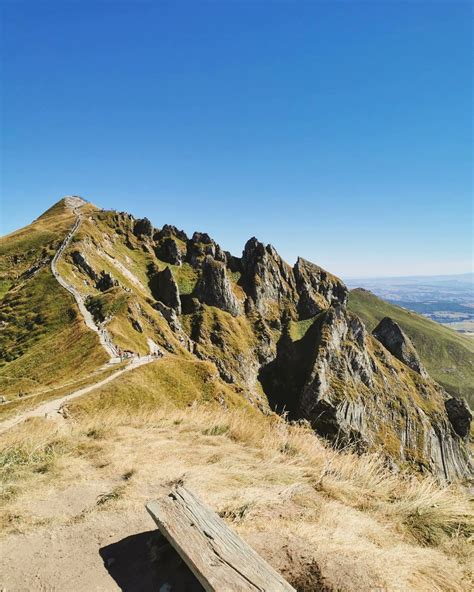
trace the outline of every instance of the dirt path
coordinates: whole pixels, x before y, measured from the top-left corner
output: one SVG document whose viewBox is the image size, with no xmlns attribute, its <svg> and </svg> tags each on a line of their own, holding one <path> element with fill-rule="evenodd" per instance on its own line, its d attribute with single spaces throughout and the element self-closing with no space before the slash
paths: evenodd
<svg viewBox="0 0 474 592">
<path fill-rule="evenodd" d="M 152 355 L 139 358 L 135 358 L 125 367 L 118 370 L 104 379 L 98 382 L 83 388 L 79 389 L 59 398 L 44 403 L 33 409 L 24 412 L 14 417 L 8 419 L 0 423 L 0 434 L 10 429 L 19 423 L 31 417 L 48 417 L 57 418 L 60 409 L 63 404 L 69 401 L 86 394 L 110 382 L 122 374 L 158 359 Z"/>
<path fill-rule="evenodd" d="M 113 380 L 125 372 L 156 360 L 163 355 L 159 347 L 149 338 L 148 342 L 150 350 L 150 355 L 141 357 L 133 355 L 127 366 L 118 370 L 104 379 L 86 387 L 81 388 L 61 397 L 54 399 L 6 420 L 0 423 L 0 434 L 6 431 L 21 422 L 32 417 L 49 416 L 57 418 L 60 407 L 68 401 L 84 395 Z M 73 295 L 86 325 L 90 329 L 98 335 L 101 345 L 106 351 L 110 358 L 109 364 L 119 363 L 121 359 L 118 354 L 118 348 L 114 345 L 108 332 L 96 324 L 91 314 L 86 308 L 82 295 L 60 275 L 57 269 L 57 263 L 80 225 L 82 219 L 80 209 L 85 203 L 81 198 L 69 197 L 69 205 L 77 217 L 74 224 L 58 249 L 51 262 L 51 270 L 60 285 Z M 90 377 L 96 372 L 90 373 Z"/>
<path fill-rule="evenodd" d="M 51 270 L 58 283 L 73 295 L 86 325 L 90 329 L 98 335 L 101 344 L 109 356 L 111 361 L 117 361 L 120 359 L 118 349 L 113 343 L 109 334 L 104 328 L 98 326 L 95 322 L 91 314 L 86 307 L 82 295 L 60 275 L 57 269 L 57 264 L 62 254 L 69 244 L 75 233 L 79 227 L 82 219 L 80 209 L 85 203 L 81 203 L 76 200 L 70 206 L 77 217 L 73 226 L 58 249 L 51 262 Z"/>
</svg>

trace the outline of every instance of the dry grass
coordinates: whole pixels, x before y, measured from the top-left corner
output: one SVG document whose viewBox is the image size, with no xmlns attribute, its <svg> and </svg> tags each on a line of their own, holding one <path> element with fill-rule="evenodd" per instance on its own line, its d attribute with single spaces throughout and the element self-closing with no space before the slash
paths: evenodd
<svg viewBox="0 0 474 592">
<path fill-rule="evenodd" d="M 3 498 L 2 526 L 5 534 L 41 528 L 42 518 L 35 510 L 35 498 L 45 491 L 67 492 L 69 487 L 87 487 L 91 480 L 104 480 L 104 491 L 76 515 L 49 517 L 48 528 L 88 520 L 98 512 L 112 517 L 119 508 L 122 521 L 124 513 L 143 513 L 143 502 L 160 494 L 173 480 L 182 478 L 189 487 L 196 491 L 270 561 L 275 546 L 288 544 L 293 563 L 298 563 L 298 549 L 305 548 L 333 590 L 458 591 L 469 589 L 473 519 L 465 494 L 455 487 L 439 487 L 435 482 L 390 474 L 377 456 L 360 457 L 349 451 L 338 453 L 328 447 L 303 425 L 291 425 L 275 416 L 266 417 L 236 408 L 228 410 L 211 405 L 195 404 L 183 409 L 170 406 L 143 410 L 137 408 L 87 412 L 80 402 L 70 408 L 71 418 L 58 424 L 36 419 L 4 435 L 2 456 Z M 261 544 L 261 534 L 271 544 Z"/>
</svg>

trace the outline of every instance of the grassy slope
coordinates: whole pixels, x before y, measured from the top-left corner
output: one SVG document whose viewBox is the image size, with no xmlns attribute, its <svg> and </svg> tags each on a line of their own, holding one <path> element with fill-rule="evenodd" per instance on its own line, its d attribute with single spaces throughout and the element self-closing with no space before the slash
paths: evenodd
<svg viewBox="0 0 474 592">
<path fill-rule="evenodd" d="M 170 358 L 139 369 L 106 386 L 99 395 L 80 398 L 70 406 L 71 419 L 57 425 L 40 417 L 1 436 L 0 465 L 3 505 L 0 518 L 6 550 L 13 534 L 20 531 L 25 542 L 61 537 L 61 555 L 75 544 L 82 523 L 95 546 L 101 523 L 107 535 L 116 531 L 117 521 L 129 524 L 122 537 L 146 530 L 144 503 L 167 492 L 171 483 L 181 478 L 267 559 L 275 559 L 269 548 L 282 552 L 282 561 L 274 563 L 300 591 L 320 589 L 308 577 L 318 565 L 329 588 L 343 592 L 396 591 L 403 590 L 461 592 L 469 589 L 472 521 L 465 494 L 454 487 L 439 488 L 433 481 L 391 474 L 377 457 L 335 452 L 304 426 L 290 425 L 279 418 L 210 403 L 188 406 L 201 388 L 213 389 L 212 368 L 202 362 L 175 365 Z M 166 396 L 169 388 L 185 395 L 177 409 Z M 88 485 L 100 482 L 100 497 L 88 495 Z M 132 531 L 132 516 L 144 516 L 144 524 Z M 51 501 L 70 497 L 72 503 L 55 508 Z M 140 406 L 133 395 L 143 379 Z M 53 509 L 45 518 L 42 510 L 44 498 Z M 41 565 L 36 578 L 47 578 Z M 204 398 L 211 401 L 215 396 L 210 390 Z M 21 565 L 21 574 L 28 578 L 28 570 Z M 267 541 L 266 546 L 259 548 L 259 541 Z"/>
<path fill-rule="evenodd" d="M 372 331 L 381 319 L 387 315 L 397 322 L 412 340 L 423 362 L 431 376 L 450 393 L 463 395 L 474 407 L 474 341 L 454 331 L 420 315 L 386 302 L 365 290 L 356 289 L 350 292 L 349 301 L 349 308 L 363 320 L 369 331 Z"/>
<path fill-rule="evenodd" d="M 234 389 L 220 380 L 215 367 L 209 362 L 179 356 L 169 355 L 162 359 L 131 371 L 116 380 L 101 387 L 86 397 L 79 398 L 75 408 L 92 415 L 106 410 L 113 411 L 122 408 L 128 409 L 130 413 L 142 412 L 172 405 L 186 407 L 196 402 L 213 403 L 220 399 L 230 406 L 245 406 L 252 412 L 254 411 Z"/>
<path fill-rule="evenodd" d="M 149 303 L 151 293 L 148 286 L 147 266 L 157 261 L 154 256 L 142 248 L 141 244 L 131 232 L 130 221 L 113 212 L 96 212 L 84 220 L 75 237 L 58 266 L 61 273 L 84 297 L 91 296 L 96 309 L 101 309 L 106 313 L 112 313 L 111 319 L 107 324 L 107 328 L 116 344 L 122 348 L 144 355 L 149 352 L 147 337 L 151 338 L 159 345 L 165 348 L 171 344 L 179 351 L 180 345 L 170 330 L 168 324 L 163 318 Z M 72 262 L 70 253 L 74 250 L 79 250 L 96 272 L 105 271 L 118 281 L 120 285 L 103 293 L 97 290 L 93 281 Z M 131 320 L 138 320 L 144 332 L 137 331 Z"/>
<path fill-rule="evenodd" d="M 0 272 L 4 282 L 8 282 L 9 289 L 3 294 L 0 303 L 0 393 L 11 399 L 20 393 L 33 393 L 48 387 L 58 387 L 74 378 L 80 379 L 108 360 L 100 345 L 97 336 L 86 328 L 77 310 L 73 297 L 59 285 L 52 275 L 49 264 L 50 258 L 73 223 L 75 216 L 60 202 L 29 226 L 0 239 Z M 38 273 L 28 279 L 21 278 L 21 273 L 44 258 L 44 264 Z"/>
</svg>

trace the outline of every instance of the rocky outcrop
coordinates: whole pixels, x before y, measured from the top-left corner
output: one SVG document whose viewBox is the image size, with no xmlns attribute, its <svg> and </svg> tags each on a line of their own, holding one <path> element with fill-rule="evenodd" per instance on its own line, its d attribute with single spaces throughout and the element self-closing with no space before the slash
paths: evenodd
<svg viewBox="0 0 474 592">
<path fill-rule="evenodd" d="M 415 375 L 404 372 L 394 357 L 380 347 L 366 332 L 360 320 L 346 311 L 344 307 L 335 307 L 324 313 L 316 332 L 315 354 L 297 406 L 298 415 L 309 420 L 316 431 L 335 442 L 342 444 L 352 443 L 362 450 L 383 450 L 392 463 L 399 464 L 406 462 L 432 472 L 442 479 L 450 481 L 473 474 L 467 450 L 458 434 L 453 432 L 445 407 L 445 392 L 428 377 L 415 379 Z"/>
<path fill-rule="evenodd" d="M 392 319 L 388 317 L 384 317 L 373 331 L 374 336 L 390 353 L 407 366 L 424 377 L 428 376 L 427 372 L 424 368 L 421 362 L 414 346 L 411 341 L 398 324 Z"/>
<path fill-rule="evenodd" d="M 181 265 L 186 253 L 185 249 L 183 249 L 175 238 L 169 237 L 162 240 L 154 249 L 156 257 L 162 261 L 175 265 Z"/>
<path fill-rule="evenodd" d="M 154 231 L 153 226 L 149 219 L 145 217 L 145 218 L 141 219 L 137 219 L 134 223 L 133 230 L 134 235 L 140 238 L 146 237 L 151 238 Z"/>
<path fill-rule="evenodd" d="M 233 291 L 232 286 L 227 275 L 225 264 L 219 261 L 214 260 L 211 256 L 207 256 L 202 267 L 202 274 L 195 288 L 194 294 L 201 302 L 210 306 L 214 306 L 229 313 L 236 317 L 241 311 L 241 307 Z"/>
<path fill-rule="evenodd" d="M 153 238 L 154 242 L 159 242 L 163 239 L 168 238 L 174 238 L 184 243 L 188 242 L 188 238 L 185 232 L 172 225 L 165 224 L 162 228 L 154 233 Z"/>
<path fill-rule="evenodd" d="M 195 232 L 192 237 L 187 243 L 186 254 L 186 261 L 193 266 L 201 266 L 207 256 L 213 257 L 212 258 L 217 261 L 226 262 L 226 257 L 225 253 L 218 244 L 210 238 L 208 234 L 205 233 Z"/>
<path fill-rule="evenodd" d="M 446 400 L 445 405 L 446 411 L 450 422 L 456 434 L 462 438 L 467 438 L 469 434 L 472 418 L 472 414 L 466 402 L 462 399 L 453 397 Z"/>
<path fill-rule="evenodd" d="M 95 282 L 98 278 L 97 274 L 87 261 L 84 255 L 80 252 L 76 250 L 71 252 L 71 256 L 74 263 L 91 279 Z"/>
<path fill-rule="evenodd" d="M 149 285 L 154 298 L 176 311 L 177 314 L 181 314 L 181 305 L 178 286 L 169 267 L 167 267 L 162 271 L 157 271 L 151 274 Z"/>
<path fill-rule="evenodd" d="M 95 286 L 99 291 L 104 292 L 114 287 L 119 286 L 119 282 L 115 279 L 106 271 L 102 270 L 98 276 Z"/>
<path fill-rule="evenodd" d="M 279 317 L 284 304 L 296 300 L 296 286 L 291 267 L 279 256 L 274 248 L 270 245 L 265 246 L 254 237 L 247 242 L 244 249 L 241 261 L 243 286 L 253 306 L 264 315 L 270 313 L 272 308 L 276 305 Z"/>
<path fill-rule="evenodd" d="M 298 303 L 298 310 L 300 318 L 305 319 L 313 316 L 333 305 L 345 304 L 347 301 L 348 291 L 343 282 L 336 277 L 314 264 L 299 257 L 293 269 L 299 298 Z"/>
</svg>

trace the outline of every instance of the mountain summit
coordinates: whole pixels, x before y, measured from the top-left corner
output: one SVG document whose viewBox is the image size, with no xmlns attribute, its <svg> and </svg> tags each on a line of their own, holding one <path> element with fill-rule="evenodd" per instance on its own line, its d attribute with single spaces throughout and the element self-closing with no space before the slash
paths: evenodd
<svg viewBox="0 0 474 592">
<path fill-rule="evenodd" d="M 0 308 L 0 388 L 7 398 L 36 392 L 39 384 L 60 387 L 73 378 L 77 380 L 109 360 L 116 361 L 147 357 L 174 356 L 178 359 L 207 361 L 215 371 L 213 397 L 223 406 L 250 405 L 264 413 L 287 413 L 290 420 L 307 421 L 316 432 L 339 446 L 351 445 L 362 451 L 379 451 L 394 468 L 411 467 L 450 481 L 468 478 L 472 473 L 466 442 L 471 415 L 464 401 L 447 393 L 426 371 L 411 341 L 393 319 L 384 319 L 372 335 L 361 320 L 348 309 L 348 290 L 339 278 L 301 257 L 290 267 L 273 248 L 251 237 L 239 258 L 225 251 L 206 233 L 196 232 L 190 237 L 172 225 L 155 228 L 147 218 L 136 219 L 128 213 L 102 210 L 76 196 L 67 196 L 28 227 L 1 239 L 0 268 L 3 292 Z"/>
</svg>

